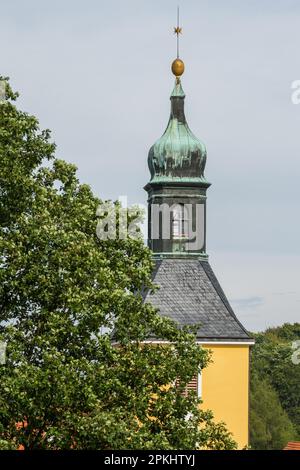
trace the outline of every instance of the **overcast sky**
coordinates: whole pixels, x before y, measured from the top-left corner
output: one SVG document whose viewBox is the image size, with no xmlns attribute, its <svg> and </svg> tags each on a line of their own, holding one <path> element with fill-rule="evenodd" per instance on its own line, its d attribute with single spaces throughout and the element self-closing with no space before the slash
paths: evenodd
<svg viewBox="0 0 300 470">
<path fill-rule="evenodd" d="M 208 154 L 206 177 L 213 184 L 208 191 L 208 249 L 211 263 L 240 320 L 250 329 L 255 330 L 300 320 L 300 222 L 299 211 L 300 189 L 300 106 L 291 103 L 291 83 L 300 78 L 300 0 L 186 0 L 180 2 L 183 33 L 181 40 L 181 56 L 187 66 L 182 81 L 186 96 L 186 114 L 191 130 L 206 143 Z M 176 41 L 172 31 L 176 21 L 176 1 L 141 0 L 79 1 L 11 0 L 0 4 L 0 74 L 10 76 L 13 87 L 20 92 L 19 107 L 39 117 L 41 126 L 51 128 L 57 145 L 57 156 L 77 164 L 81 180 L 90 184 L 98 195 L 104 199 L 127 195 L 130 203 L 146 203 L 146 195 L 142 187 L 148 182 L 147 154 L 150 147 L 164 131 L 169 115 L 169 96 L 173 86 L 170 64 L 176 54 Z"/>
</svg>

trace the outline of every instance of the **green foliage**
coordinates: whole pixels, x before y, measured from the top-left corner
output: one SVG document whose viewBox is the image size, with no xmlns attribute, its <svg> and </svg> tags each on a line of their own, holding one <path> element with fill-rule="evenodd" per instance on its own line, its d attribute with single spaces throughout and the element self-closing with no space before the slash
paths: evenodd
<svg viewBox="0 0 300 470">
<path fill-rule="evenodd" d="M 250 422 L 251 436 L 251 444 L 253 448 L 280 449 L 290 440 L 300 440 L 300 366 L 292 363 L 292 342 L 300 339 L 300 324 L 297 323 L 293 325 L 288 324 L 275 328 L 270 328 L 264 333 L 255 334 L 256 343 L 252 355 L 251 402 L 251 418 Z"/>
<path fill-rule="evenodd" d="M 13 103 L 17 98 L 18 94 L 13 92 L 10 87 L 7 78 L 0 76 L 0 80 L 3 80 L 6 84 L 6 101 L 0 103 L 0 160 L 1 164 L 0 181 L 0 226 L 4 227 L 13 222 L 14 218 L 27 209 L 29 201 L 33 198 L 34 190 L 33 181 L 30 177 L 35 169 L 45 160 L 52 159 L 55 148 L 54 144 L 49 142 L 50 133 L 49 130 L 39 131 L 39 125 L 36 118 L 18 110 Z"/>
<path fill-rule="evenodd" d="M 236 446 L 223 424 L 214 424 L 211 413 L 199 410 L 199 400 L 192 392 L 186 398 L 181 392 L 198 369 L 207 366 L 210 355 L 196 344 L 194 330 L 179 330 L 172 321 L 160 317 L 150 304 L 144 304 L 141 293 L 144 288 L 152 288 L 151 277 L 153 266 L 150 252 L 139 239 L 99 240 L 96 235 L 96 210 L 100 202 L 88 186 L 79 183 L 74 166 L 54 157 L 54 144 L 50 142 L 50 131 L 40 131 L 37 119 L 20 111 L 12 104 L 16 97 L 7 85 L 7 100 L 0 104 L 0 285 L 0 339 L 7 342 L 7 363 L 0 367 L 0 444 L 2 448 L 22 446 L 26 449 L 193 449 L 203 447 L 213 449 L 230 449 Z M 146 344 L 142 341 L 154 335 L 170 342 L 171 346 Z M 115 346 L 109 334 L 103 332 L 114 328 Z M 180 387 L 173 385 L 179 377 Z M 115 203 L 117 213 L 121 208 Z"/>
<path fill-rule="evenodd" d="M 263 450 L 282 449 L 288 441 L 292 440 L 295 436 L 295 429 L 287 414 L 283 409 L 276 392 L 267 380 L 262 379 L 255 375 L 251 379 L 251 386 L 250 435 L 250 441 L 253 449 Z"/>
</svg>

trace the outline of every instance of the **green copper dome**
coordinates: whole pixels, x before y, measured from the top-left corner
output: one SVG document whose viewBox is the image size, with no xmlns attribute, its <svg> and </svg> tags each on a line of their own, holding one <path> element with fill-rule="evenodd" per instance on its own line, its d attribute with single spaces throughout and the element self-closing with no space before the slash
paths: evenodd
<svg viewBox="0 0 300 470">
<path fill-rule="evenodd" d="M 175 86 L 171 95 L 171 113 L 168 125 L 162 137 L 156 141 L 150 149 L 148 157 L 148 163 L 151 176 L 151 182 L 206 182 L 204 175 L 204 171 L 206 162 L 206 149 L 204 144 L 191 132 L 186 121 L 184 113 L 184 101 L 185 95 L 179 79 L 176 79 Z"/>
</svg>

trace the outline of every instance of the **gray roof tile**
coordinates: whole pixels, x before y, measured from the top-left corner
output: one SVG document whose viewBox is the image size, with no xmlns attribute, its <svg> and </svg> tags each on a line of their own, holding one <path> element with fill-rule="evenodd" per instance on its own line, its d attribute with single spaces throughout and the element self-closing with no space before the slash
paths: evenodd
<svg viewBox="0 0 300 470">
<path fill-rule="evenodd" d="M 156 268 L 153 275 L 153 282 L 160 287 L 157 291 L 145 293 L 145 301 L 150 302 L 159 309 L 161 315 L 169 317 L 178 322 L 181 326 L 186 325 L 201 324 L 196 337 L 200 340 L 208 340 L 212 341 L 225 340 L 246 341 L 250 339 L 249 334 L 237 319 L 223 291 L 208 262 L 196 260 L 182 259 L 164 259 L 156 262 Z"/>
</svg>

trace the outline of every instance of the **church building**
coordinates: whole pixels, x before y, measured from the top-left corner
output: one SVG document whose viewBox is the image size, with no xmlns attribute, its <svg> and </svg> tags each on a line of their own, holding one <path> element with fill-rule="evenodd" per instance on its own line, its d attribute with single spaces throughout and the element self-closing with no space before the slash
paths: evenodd
<svg viewBox="0 0 300 470">
<path fill-rule="evenodd" d="M 160 314 L 171 318 L 181 325 L 201 324 L 196 337 L 199 345 L 212 351 L 212 363 L 197 376 L 190 385 L 203 400 L 202 408 L 213 410 L 215 420 L 224 422 L 241 449 L 248 445 L 249 401 L 249 350 L 254 341 L 235 315 L 210 265 L 206 248 L 206 194 L 210 184 L 205 178 L 206 150 L 205 146 L 191 131 L 185 118 L 184 107 L 185 96 L 180 78 L 184 71 L 184 63 L 178 58 L 172 63 L 172 70 L 175 76 L 175 85 L 171 95 L 171 112 L 167 127 L 161 138 L 150 148 L 148 162 L 151 178 L 145 188 L 148 194 L 148 243 L 155 260 L 154 283 L 160 288 L 153 293 L 148 292 L 145 300 L 158 308 Z"/>
</svg>

